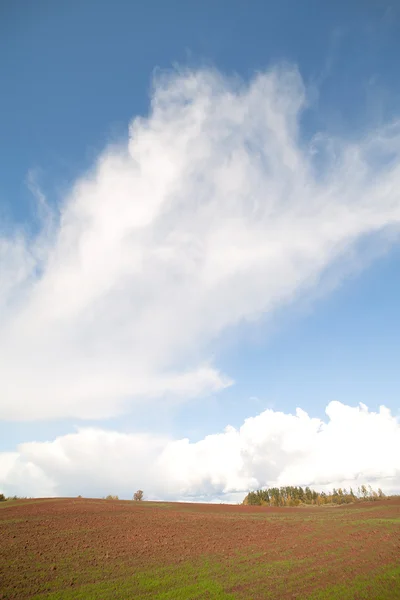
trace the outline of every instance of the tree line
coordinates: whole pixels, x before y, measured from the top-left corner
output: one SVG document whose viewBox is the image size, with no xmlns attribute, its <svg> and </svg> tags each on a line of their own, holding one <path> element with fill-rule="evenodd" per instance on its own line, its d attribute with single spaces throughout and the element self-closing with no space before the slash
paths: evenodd
<svg viewBox="0 0 400 600">
<path fill-rule="evenodd" d="M 320 506 L 330 504 L 337 505 L 353 503 L 357 501 L 376 500 L 386 497 L 380 488 L 376 491 L 370 486 L 362 485 L 354 492 L 351 487 L 349 490 L 340 488 L 331 490 L 333 492 L 318 492 L 307 487 L 293 486 L 276 487 L 258 490 L 249 492 L 242 503 L 248 505 L 271 506 L 289 506 L 312 505 Z"/>
</svg>

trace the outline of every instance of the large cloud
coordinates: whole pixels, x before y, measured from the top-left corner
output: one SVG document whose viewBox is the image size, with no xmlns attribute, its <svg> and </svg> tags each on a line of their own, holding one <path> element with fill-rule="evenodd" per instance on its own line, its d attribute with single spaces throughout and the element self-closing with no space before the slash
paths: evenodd
<svg viewBox="0 0 400 600">
<path fill-rule="evenodd" d="M 75 183 L 56 215 L 42 210 L 41 228 L 34 237 L 20 231 L 4 233 L 0 240 L 0 418 L 14 420 L 74 417 L 100 419 L 126 410 L 130 402 L 162 397 L 187 398 L 223 388 L 231 382 L 211 362 L 213 340 L 229 327 L 273 310 L 315 284 L 324 272 L 364 236 L 398 226 L 400 218 L 400 131 L 397 124 L 372 132 L 359 141 L 334 140 L 318 134 L 307 141 L 299 126 L 307 95 L 297 70 L 283 67 L 255 76 L 248 85 L 206 70 L 175 72 L 155 80 L 149 116 L 132 121 L 128 145 L 105 150 L 92 171 Z"/>
<path fill-rule="evenodd" d="M 103 496 L 110 493 L 129 498 L 139 487 L 144 489 L 148 498 L 174 499 L 241 500 L 249 489 L 270 485 L 310 485 L 317 489 L 328 489 L 334 486 L 347 487 L 370 483 L 387 491 L 400 490 L 400 422 L 383 406 L 378 413 L 371 412 L 363 405 L 351 407 L 332 401 L 326 409 L 327 422 L 309 416 L 299 408 L 294 415 L 268 410 L 253 418 L 248 418 L 238 430 L 228 426 L 224 432 L 208 436 L 193 444 L 187 439 L 175 440 L 149 435 L 126 434 L 98 429 L 86 428 L 46 443 L 23 443 L 16 452 L 0 454 L 0 490 L 10 495 L 70 495 Z"/>
</svg>

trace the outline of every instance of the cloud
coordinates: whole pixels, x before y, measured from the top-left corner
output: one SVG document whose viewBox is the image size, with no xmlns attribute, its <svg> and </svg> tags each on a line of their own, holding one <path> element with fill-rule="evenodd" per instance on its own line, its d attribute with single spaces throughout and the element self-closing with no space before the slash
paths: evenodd
<svg viewBox="0 0 400 600">
<path fill-rule="evenodd" d="M 248 490 L 273 485 L 309 485 L 319 490 L 371 483 L 373 487 L 391 491 L 400 489 L 400 421 L 383 405 L 378 412 L 370 412 L 366 406 L 351 407 L 332 401 L 326 408 L 327 421 L 313 418 L 299 408 L 294 415 L 268 409 L 257 416 L 247 419 L 238 430 L 228 425 L 223 432 L 211 435 L 195 443 L 185 439 L 175 440 L 154 435 L 130 434 L 91 428 L 84 428 L 46 443 L 33 442 L 21 444 L 17 452 L 0 454 L 0 490 L 10 495 L 63 496 L 69 495 L 102 496 L 112 493 L 129 499 L 138 488 L 145 490 L 147 498 L 176 500 L 203 499 L 208 501 L 225 500 L 242 500 Z"/>
<path fill-rule="evenodd" d="M 126 411 L 134 401 L 148 404 L 167 398 L 175 401 L 217 391 L 232 383 L 230 375 L 221 373 L 211 359 L 215 340 L 229 328 L 270 313 L 315 286 L 329 267 L 341 260 L 344 264 L 350 250 L 365 236 L 398 228 L 400 217 L 400 125 L 395 123 L 368 133 L 358 141 L 331 138 L 325 134 L 308 135 L 302 128 L 302 115 L 307 103 L 306 89 L 296 68 L 282 67 L 255 76 L 249 83 L 224 77 L 214 70 L 177 71 L 155 78 L 149 115 L 132 121 L 128 144 L 106 149 L 92 169 L 75 183 L 56 211 L 45 209 L 42 195 L 32 186 L 40 201 L 41 224 L 38 232 L 10 231 L 0 234 L 0 419 L 15 420 L 59 418 L 106 418 Z"/>
</svg>

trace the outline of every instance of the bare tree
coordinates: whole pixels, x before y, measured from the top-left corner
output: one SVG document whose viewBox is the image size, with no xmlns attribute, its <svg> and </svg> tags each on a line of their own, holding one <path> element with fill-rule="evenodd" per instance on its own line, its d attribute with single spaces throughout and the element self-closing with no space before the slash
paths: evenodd
<svg viewBox="0 0 400 600">
<path fill-rule="evenodd" d="M 144 495 L 142 490 L 139 490 L 135 492 L 133 498 L 134 501 L 141 501 L 143 499 L 143 495 Z"/>
</svg>

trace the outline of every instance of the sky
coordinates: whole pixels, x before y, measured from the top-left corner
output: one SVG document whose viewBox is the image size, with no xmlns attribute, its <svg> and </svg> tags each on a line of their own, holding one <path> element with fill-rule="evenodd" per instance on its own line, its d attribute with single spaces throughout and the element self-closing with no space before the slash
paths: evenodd
<svg viewBox="0 0 400 600">
<path fill-rule="evenodd" d="M 129 499 L 139 487 L 148 499 L 240 502 L 249 490 L 271 485 L 307 485 L 319 490 L 367 483 L 391 493 L 400 491 L 400 418 L 398 357 L 400 282 L 400 81 L 398 77 L 400 9 L 393 0 L 345 0 L 333 3 L 285 1 L 215 2 L 98 0 L 26 2 L 3 0 L 0 13 L 0 492 L 25 496 L 116 495 Z"/>
</svg>

